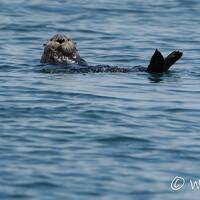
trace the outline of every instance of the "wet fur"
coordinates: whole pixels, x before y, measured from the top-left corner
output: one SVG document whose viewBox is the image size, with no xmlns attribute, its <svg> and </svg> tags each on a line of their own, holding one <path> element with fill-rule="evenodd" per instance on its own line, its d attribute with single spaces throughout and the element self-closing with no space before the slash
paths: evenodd
<svg viewBox="0 0 200 200">
<path fill-rule="evenodd" d="M 80 73 L 85 72 L 83 73 L 92 72 L 127 72 L 132 71 L 133 68 L 116 67 L 112 66 L 104 65 L 92 66 L 88 66 L 87 62 L 83 59 L 81 58 L 77 49 L 76 44 L 72 39 L 65 35 L 63 35 L 57 34 L 48 40 L 46 44 L 44 44 L 44 51 L 40 62 L 44 64 L 48 64 L 63 65 L 70 66 L 71 64 L 75 64 L 81 66 L 81 67 L 77 69 L 73 68 L 74 72 Z M 167 72 L 172 65 L 178 60 L 182 57 L 183 53 L 178 51 L 175 51 L 170 54 L 165 58 L 163 56 L 160 52 L 160 51 L 156 49 L 155 53 L 153 55 L 147 68 L 145 68 L 145 71 L 149 73 L 162 73 Z M 144 67 L 140 67 L 141 71 L 144 71 Z"/>
</svg>

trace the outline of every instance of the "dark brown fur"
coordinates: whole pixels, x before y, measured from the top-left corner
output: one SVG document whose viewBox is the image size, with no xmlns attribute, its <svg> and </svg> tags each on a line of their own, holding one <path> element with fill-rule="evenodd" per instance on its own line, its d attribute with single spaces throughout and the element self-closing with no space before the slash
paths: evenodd
<svg viewBox="0 0 200 200">
<path fill-rule="evenodd" d="M 57 34 L 48 40 L 46 44 L 44 44 L 44 50 L 43 54 L 41 58 L 41 63 L 46 64 L 64 65 L 69 66 L 72 64 L 75 64 L 81 66 L 80 68 L 69 68 L 70 70 L 69 71 L 80 73 L 83 72 L 85 73 L 90 72 L 128 72 L 133 71 L 134 68 L 130 68 L 118 67 L 104 65 L 92 66 L 88 66 L 87 62 L 83 59 L 80 56 L 77 49 L 75 42 L 70 38 L 68 36 Z M 167 72 L 172 65 L 178 60 L 181 58 L 183 53 L 178 51 L 175 51 L 170 54 L 165 58 L 163 56 L 157 49 L 156 50 L 152 57 L 149 65 L 147 68 L 141 67 L 140 66 L 140 71 L 145 71 L 151 73 L 162 73 Z"/>
</svg>

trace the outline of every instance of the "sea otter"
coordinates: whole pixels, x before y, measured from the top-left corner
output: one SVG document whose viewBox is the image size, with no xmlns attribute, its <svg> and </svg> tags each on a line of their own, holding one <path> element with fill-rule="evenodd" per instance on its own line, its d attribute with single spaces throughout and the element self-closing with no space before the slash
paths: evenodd
<svg viewBox="0 0 200 200">
<path fill-rule="evenodd" d="M 73 73 L 78 73 L 101 72 L 129 72 L 137 70 L 138 71 L 145 71 L 149 73 L 162 73 L 167 72 L 172 65 L 178 60 L 182 57 L 183 53 L 179 51 L 174 51 L 165 58 L 163 56 L 157 48 L 151 59 L 148 67 L 137 66 L 133 67 L 123 67 L 104 65 L 99 65 L 93 66 L 89 65 L 79 54 L 76 44 L 71 38 L 65 35 L 57 34 L 50 38 L 44 45 L 44 51 L 40 61 L 43 64 L 50 64 L 63 66 L 67 72 Z"/>
</svg>

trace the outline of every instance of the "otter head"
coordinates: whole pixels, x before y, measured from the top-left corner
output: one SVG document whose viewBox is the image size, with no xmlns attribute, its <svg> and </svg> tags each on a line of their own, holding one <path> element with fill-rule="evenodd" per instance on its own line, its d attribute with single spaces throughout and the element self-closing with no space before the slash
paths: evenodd
<svg viewBox="0 0 200 200">
<path fill-rule="evenodd" d="M 80 57 L 77 49 L 75 44 L 72 39 L 65 35 L 56 34 L 51 38 L 44 44 L 44 51 L 40 61 L 41 63 L 56 64 L 70 64 L 74 63 L 77 64 L 81 64 L 82 59 Z"/>
</svg>

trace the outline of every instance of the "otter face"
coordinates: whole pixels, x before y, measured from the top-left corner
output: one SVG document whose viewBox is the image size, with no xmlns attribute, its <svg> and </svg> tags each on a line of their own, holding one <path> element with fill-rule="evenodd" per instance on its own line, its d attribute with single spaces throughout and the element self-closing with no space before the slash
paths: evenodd
<svg viewBox="0 0 200 200">
<path fill-rule="evenodd" d="M 58 64 L 67 64 L 74 63 L 79 64 L 80 58 L 80 57 L 76 48 L 76 44 L 72 41 L 72 39 L 67 36 L 63 35 L 57 34 L 48 40 L 46 44 L 44 44 L 44 51 L 41 59 L 41 63 Z"/>
</svg>

